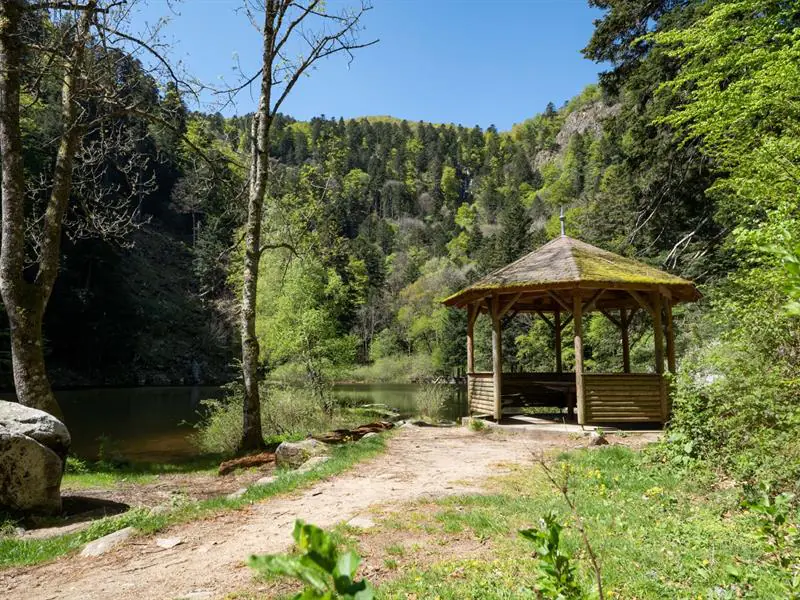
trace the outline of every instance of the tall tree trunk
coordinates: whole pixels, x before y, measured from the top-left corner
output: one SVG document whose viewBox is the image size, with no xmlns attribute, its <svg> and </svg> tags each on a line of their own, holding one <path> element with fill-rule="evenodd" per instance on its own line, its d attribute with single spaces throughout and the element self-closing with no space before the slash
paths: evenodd
<svg viewBox="0 0 800 600">
<path fill-rule="evenodd" d="M 54 169 L 51 194 L 46 208 L 39 246 L 40 250 L 35 279 L 26 279 L 25 182 L 20 114 L 20 94 L 23 45 L 19 28 L 25 5 L 24 0 L 10 0 L 0 3 L 0 144 L 2 176 L 2 241 L 0 247 L 0 292 L 9 319 L 12 355 L 12 364 L 16 395 L 20 403 L 62 416 L 46 374 L 43 350 L 42 324 L 46 307 L 58 272 L 63 220 L 71 191 L 73 163 L 80 139 L 77 96 L 95 1 L 90 0 L 79 21 L 70 58 L 65 66 L 62 87 L 61 109 L 62 131 Z"/>
<path fill-rule="evenodd" d="M 257 450 L 264 447 L 262 428 L 258 371 L 259 346 L 256 334 L 256 311 L 257 289 L 261 251 L 262 216 L 269 173 L 269 137 L 272 118 L 271 110 L 272 64 L 274 49 L 274 21 L 277 8 L 274 0 L 266 2 L 264 32 L 263 67 L 259 105 L 253 120 L 251 131 L 251 149 L 250 182 L 245 238 L 244 277 L 241 313 L 242 363 L 244 390 L 243 417 L 243 432 L 239 451 Z"/>
<path fill-rule="evenodd" d="M 259 173 L 259 114 L 254 115 L 252 130 L 252 142 L 251 178 L 248 202 L 248 214 L 245 231 L 244 282 L 242 296 L 241 319 L 242 351 L 242 363 L 244 390 L 243 417 L 243 431 L 239 451 L 246 451 L 259 449 L 264 446 L 260 405 L 260 396 L 258 375 L 259 345 L 256 335 L 256 305 L 260 255 L 261 224 L 266 176 Z"/>
</svg>

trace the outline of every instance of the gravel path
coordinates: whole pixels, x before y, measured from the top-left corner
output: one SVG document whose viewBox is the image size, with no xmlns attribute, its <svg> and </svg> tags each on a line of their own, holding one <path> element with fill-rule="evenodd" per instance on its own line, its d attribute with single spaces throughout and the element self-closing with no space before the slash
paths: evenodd
<svg viewBox="0 0 800 600">
<path fill-rule="evenodd" d="M 137 600 L 191 598 L 215 599 L 248 585 L 253 575 L 243 562 L 251 554 L 283 551 L 290 546 L 293 524 L 297 517 L 326 528 L 351 519 L 375 505 L 392 505 L 427 497 L 433 497 L 479 490 L 487 477 L 505 472 L 504 465 L 530 461 L 532 453 L 548 447 L 576 445 L 575 441 L 540 441 L 504 434 L 477 435 L 466 429 L 404 428 L 390 438 L 386 453 L 300 492 L 267 500 L 240 511 L 228 512 L 214 518 L 178 525 L 158 534 L 159 538 L 181 538 L 182 544 L 166 550 L 159 548 L 152 537 L 135 537 L 107 555 L 89 559 L 74 555 L 41 566 L 0 572 L 0 596 L 6 599 L 44 600 L 133 599 Z"/>
</svg>

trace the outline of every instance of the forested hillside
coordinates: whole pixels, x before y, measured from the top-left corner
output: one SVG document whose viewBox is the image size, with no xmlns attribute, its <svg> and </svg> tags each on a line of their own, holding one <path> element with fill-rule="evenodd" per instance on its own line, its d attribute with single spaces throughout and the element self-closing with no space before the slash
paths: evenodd
<svg viewBox="0 0 800 600">
<path fill-rule="evenodd" d="M 558 232 L 557 212 L 565 206 L 570 234 L 704 280 L 713 276 L 716 242 L 711 203 L 697 200 L 697 191 L 708 187 L 711 175 L 686 149 L 667 148 L 677 156 L 664 156 L 658 142 L 649 139 L 648 116 L 636 114 L 636 97 L 608 96 L 594 85 L 558 110 L 553 106 L 508 132 L 376 118 L 350 120 L 317 118 L 307 123 L 284 118 L 277 123 L 272 152 L 277 176 L 273 196 L 280 196 L 268 219 L 272 242 L 285 247 L 266 253 L 261 320 L 266 365 L 269 369 L 287 362 L 313 362 L 315 367 L 346 367 L 394 357 L 394 370 L 379 369 L 383 378 L 434 375 L 463 366 L 463 316 L 445 310 L 437 301 L 475 278 L 528 252 Z M 48 340 L 70 340 L 68 347 L 51 342 L 51 367 L 58 383 L 159 383 L 221 380 L 236 351 L 231 330 L 237 261 L 232 261 L 241 211 L 242 170 L 231 162 L 221 178 L 192 148 L 174 137 L 151 132 L 146 163 L 156 177 L 137 210 L 141 229 L 121 246 L 95 239 L 70 243 L 47 323 Z M 203 151 L 236 160 L 246 148 L 249 117 L 225 119 L 217 115 L 187 115 L 188 138 Z M 528 341 L 509 336 L 509 360 L 521 366 L 539 360 L 536 335 Z M 267 334 L 290 324 L 299 339 Z M 631 140 L 639 135 L 646 147 Z"/>
</svg>

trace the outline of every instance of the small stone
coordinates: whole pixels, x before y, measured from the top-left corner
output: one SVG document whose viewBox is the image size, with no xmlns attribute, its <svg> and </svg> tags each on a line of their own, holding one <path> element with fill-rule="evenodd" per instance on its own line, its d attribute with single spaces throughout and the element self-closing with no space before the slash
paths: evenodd
<svg viewBox="0 0 800 600">
<path fill-rule="evenodd" d="M 79 554 L 84 557 L 95 557 L 103 555 L 122 543 L 136 533 L 134 527 L 127 527 L 93 541 L 87 544 Z"/>
<path fill-rule="evenodd" d="M 366 434 L 360 439 L 367 439 L 376 437 L 379 435 L 375 432 L 370 432 Z"/>
<path fill-rule="evenodd" d="M 589 437 L 590 437 L 589 442 L 589 446 L 595 446 L 608 445 L 608 441 L 603 433 L 596 431 L 592 431 Z"/>
<path fill-rule="evenodd" d="M 161 548 L 166 549 L 170 549 L 184 542 L 181 538 L 174 537 L 170 538 L 156 538 L 156 545 Z"/>
<path fill-rule="evenodd" d="M 225 497 L 229 500 L 236 500 L 242 498 L 247 491 L 247 488 L 241 488 L 231 493 Z"/>
<path fill-rule="evenodd" d="M 328 461 L 330 457 L 326 456 L 317 456 L 311 458 L 300 466 L 297 470 L 298 473 L 304 473 L 310 471 L 316 467 Z"/>
<path fill-rule="evenodd" d="M 347 525 L 357 528 L 362 529 L 369 529 L 375 527 L 376 523 L 370 518 L 366 516 L 360 516 L 360 515 L 350 519 L 347 523 Z"/>
<path fill-rule="evenodd" d="M 185 594 L 177 597 L 176 600 L 204 600 L 208 599 L 213 598 L 213 592 L 208 590 L 195 590 Z"/>
<path fill-rule="evenodd" d="M 266 476 L 257 480 L 253 485 L 256 486 L 266 486 L 271 484 L 278 479 L 274 476 Z"/>
</svg>

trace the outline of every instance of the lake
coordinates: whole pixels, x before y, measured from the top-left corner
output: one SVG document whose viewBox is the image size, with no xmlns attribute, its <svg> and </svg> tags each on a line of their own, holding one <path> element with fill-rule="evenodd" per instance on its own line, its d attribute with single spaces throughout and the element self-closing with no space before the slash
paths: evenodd
<svg viewBox="0 0 800 600">
<path fill-rule="evenodd" d="M 189 439 L 198 420 L 202 400 L 220 397 L 222 393 L 219 387 L 145 387 L 141 388 L 105 388 L 56 391 L 56 395 L 73 438 L 73 453 L 81 458 L 96 459 L 102 449 L 108 456 L 117 455 L 132 461 L 167 462 L 184 460 L 195 456 L 197 452 Z M 421 388 L 415 384 L 341 384 L 334 387 L 334 395 L 349 406 L 373 404 L 382 404 L 395 409 L 405 417 L 414 413 L 414 394 Z M 443 412 L 443 418 L 455 420 L 466 414 L 466 401 L 464 391 L 453 386 L 453 392 Z"/>
</svg>

